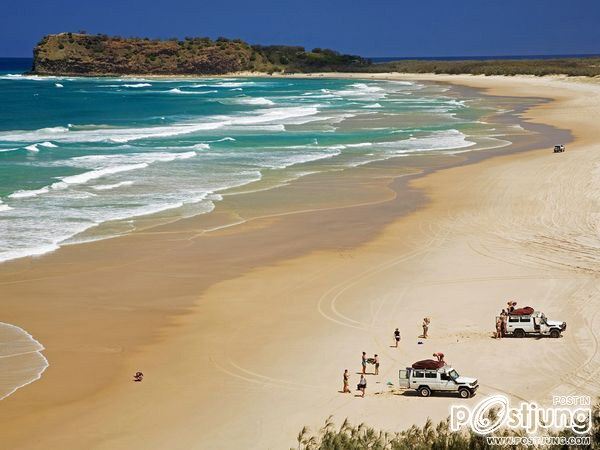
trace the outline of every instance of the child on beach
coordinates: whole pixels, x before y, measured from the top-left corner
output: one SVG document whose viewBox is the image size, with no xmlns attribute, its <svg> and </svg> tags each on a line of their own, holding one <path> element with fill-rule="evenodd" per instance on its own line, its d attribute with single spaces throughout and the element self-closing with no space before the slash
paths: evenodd
<svg viewBox="0 0 600 450">
<path fill-rule="evenodd" d="M 349 378 L 348 369 L 345 369 L 344 373 L 343 374 L 343 393 L 349 393 L 351 392 L 349 388 Z"/>
<path fill-rule="evenodd" d="M 397 349 L 400 339 L 400 333 L 398 328 L 396 328 L 394 332 L 395 346 Z"/>
<path fill-rule="evenodd" d="M 367 381 L 363 374 L 361 377 L 357 386 L 357 390 L 361 391 L 362 395 L 360 396 L 364 398 L 365 393 L 367 385 Z"/>
</svg>

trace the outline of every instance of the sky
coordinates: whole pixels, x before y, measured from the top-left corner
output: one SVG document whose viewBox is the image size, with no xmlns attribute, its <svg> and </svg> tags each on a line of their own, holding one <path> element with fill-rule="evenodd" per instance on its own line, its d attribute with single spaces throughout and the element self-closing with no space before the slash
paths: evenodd
<svg viewBox="0 0 600 450">
<path fill-rule="evenodd" d="M 29 57 L 35 44 L 47 33 L 84 30 L 90 33 L 158 38 L 197 36 L 240 38 L 254 44 L 286 44 L 301 45 L 307 48 L 324 47 L 368 57 L 387 56 L 411 57 L 525 55 L 552 54 L 600 54 L 600 0 L 260 0 L 161 0 L 5 0 L 1 3 L 0 26 L 0 56 Z"/>
</svg>

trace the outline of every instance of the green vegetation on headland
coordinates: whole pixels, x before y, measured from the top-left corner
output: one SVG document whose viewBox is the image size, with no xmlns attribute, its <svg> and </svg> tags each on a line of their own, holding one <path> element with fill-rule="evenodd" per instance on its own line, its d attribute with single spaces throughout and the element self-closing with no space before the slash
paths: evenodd
<svg viewBox="0 0 600 450">
<path fill-rule="evenodd" d="M 557 74 L 572 76 L 600 76 L 600 58 L 578 58 L 515 60 L 466 60 L 462 61 L 408 60 L 378 63 L 359 56 L 342 54 L 332 50 L 316 48 L 308 52 L 304 47 L 275 45 L 267 46 L 249 44 L 238 39 L 219 38 L 215 40 L 207 38 L 193 38 L 161 40 L 142 38 L 127 38 L 80 33 L 63 33 L 45 36 L 34 49 L 34 59 L 32 73 L 43 75 L 124 75 L 128 74 L 169 75 L 213 75 L 240 72 L 278 73 L 343 72 L 374 73 L 413 73 L 515 75 L 522 74 L 539 76 Z"/>
<path fill-rule="evenodd" d="M 329 49 L 315 49 L 307 52 L 303 47 L 287 46 L 252 46 L 238 39 L 232 40 L 224 38 L 213 40 L 206 38 L 193 38 L 162 40 L 135 38 L 110 37 L 105 35 L 90 35 L 83 33 L 62 33 L 46 36 L 39 42 L 34 51 L 33 73 L 45 75 L 113 75 L 136 74 L 173 75 L 203 75 L 224 74 L 236 72 L 255 72 L 270 73 L 283 71 L 288 72 L 354 71 L 371 64 L 369 60 L 357 56 L 340 54 Z"/>
<path fill-rule="evenodd" d="M 544 434 L 557 440 L 540 445 L 532 445 L 524 440 L 519 444 L 497 441 L 489 441 L 486 436 L 482 436 L 470 431 L 451 431 L 449 418 L 434 425 L 430 419 L 421 427 L 413 426 L 406 430 L 399 432 L 386 432 L 376 430 L 363 424 L 356 426 L 349 423 L 347 418 L 339 428 L 335 426 L 331 416 L 327 419 L 323 427 L 315 433 L 311 433 L 306 426 L 300 431 L 297 437 L 297 450 L 431 450 L 527 450 L 539 448 L 550 450 L 584 449 L 589 450 L 600 448 L 600 402 L 592 408 L 591 429 L 589 434 L 579 435 L 570 430 L 556 431 L 548 431 Z M 492 436 L 503 438 L 524 438 L 529 437 L 524 430 L 501 429 Z M 591 437 L 589 445 L 570 445 L 566 439 L 582 436 L 587 436 Z M 496 413 L 493 409 L 486 417 L 494 423 L 497 418 Z M 561 444 L 561 437 L 565 439 Z"/>
<path fill-rule="evenodd" d="M 369 72 L 429 73 L 442 74 L 502 75 L 508 76 L 517 75 L 532 75 L 536 76 L 553 75 L 584 76 L 591 77 L 600 76 L 600 57 L 575 57 L 571 58 L 503 60 L 456 60 L 450 61 L 428 60 L 406 60 L 375 64 L 365 70 Z"/>
</svg>

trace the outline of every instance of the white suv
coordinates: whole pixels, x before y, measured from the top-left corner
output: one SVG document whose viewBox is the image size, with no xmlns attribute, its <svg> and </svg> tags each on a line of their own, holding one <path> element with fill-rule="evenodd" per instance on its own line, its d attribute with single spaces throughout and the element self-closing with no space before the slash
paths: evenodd
<svg viewBox="0 0 600 450">
<path fill-rule="evenodd" d="M 549 336 L 557 339 L 566 328 L 566 322 L 548 320 L 542 312 L 537 311 L 529 315 L 513 315 L 509 314 L 506 318 L 505 335 L 521 338 L 527 335 L 542 336 Z"/>
<path fill-rule="evenodd" d="M 460 376 L 456 370 L 447 366 L 437 369 L 420 369 L 408 368 L 399 371 L 399 384 L 401 388 L 411 389 L 415 389 L 421 397 L 429 397 L 434 392 L 438 391 L 452 393 L 458 393 L 461 398 L 468 398 L 472 396 L 479 387 L 478 379 Z"/>
</svg>

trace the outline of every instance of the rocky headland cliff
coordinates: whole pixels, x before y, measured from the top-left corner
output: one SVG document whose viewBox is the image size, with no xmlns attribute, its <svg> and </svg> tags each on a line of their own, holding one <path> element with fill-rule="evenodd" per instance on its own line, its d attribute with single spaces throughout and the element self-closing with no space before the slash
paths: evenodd
<svg viewBox="0 0 600 450">
<path fill-rule="evenodd" d="M 42 75 L 114 75 L 137 74 L 170 75 L 212 75 L 246 71 L 270 73 L 274 72 L 351 71 L 363 70 L 371 64 L 369 60 L 353 55 L 344 55 L 328 49 L 314 49 L 310 51 L 298 46 L 269 46 L 251 45 L 238 39 L 232 40 L 224 38 L 213 40 L 206 38 L 193 38 L 162 40 L 155 40 L 144 38 L 129 38 L 81 33 L 62 33 L 45 36 L 35 48 L 32 73 Z"/>
</svg>

